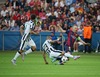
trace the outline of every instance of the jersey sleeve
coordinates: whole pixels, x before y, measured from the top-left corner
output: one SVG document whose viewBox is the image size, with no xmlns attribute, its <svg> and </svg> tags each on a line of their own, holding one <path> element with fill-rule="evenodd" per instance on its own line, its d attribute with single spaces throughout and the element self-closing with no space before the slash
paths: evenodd
<svg viewBox="0 0 100 77">
<path fill-rule="evenodd" d="M 77 38 L 80 42 L 81 38 L 80 37 Z"/>
</svg>

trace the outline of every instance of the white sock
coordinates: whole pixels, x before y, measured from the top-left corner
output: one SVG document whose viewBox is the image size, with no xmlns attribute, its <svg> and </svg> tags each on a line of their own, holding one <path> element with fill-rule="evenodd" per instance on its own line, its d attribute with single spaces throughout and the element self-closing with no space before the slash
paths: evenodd
<svg viewBox="0 0 100 77">
<path fill-rule="evenodd" d="M 19 51 L 18 53 L 17 51 L 13 59 L 16 60 L 20 55 Z"/>
<path fill-rule="evenodd" d="M 31 48 L 25 52 L 25 56 L 26 55 L 32 52 Z"/>
<path fill-rule="evenodd" d="M 68 53 L 63 54 L 67 57 L 69 57 L 73 58 L 74 56 Z"/>
</svg>

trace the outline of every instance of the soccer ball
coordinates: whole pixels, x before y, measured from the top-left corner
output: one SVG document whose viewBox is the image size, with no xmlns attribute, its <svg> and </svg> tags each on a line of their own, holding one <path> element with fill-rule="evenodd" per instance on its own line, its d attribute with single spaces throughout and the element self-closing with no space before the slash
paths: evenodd
<svg viewBox="0 0 100 77">
<path fill-rule="evenodd" d="M 61 59 L 64 64 L 68 59 L 67 57 L 63 56 Z"/>
</svg>

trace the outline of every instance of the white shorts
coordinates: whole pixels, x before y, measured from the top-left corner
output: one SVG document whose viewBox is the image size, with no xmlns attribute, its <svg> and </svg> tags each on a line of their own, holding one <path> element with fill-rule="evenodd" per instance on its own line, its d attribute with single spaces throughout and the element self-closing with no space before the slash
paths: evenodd
<svg viewBox="0 0 100 77">
<path fill-rule="evenodd" d="M 30 46 L 35 46 L 36 48 L 36 45 L 34 41 L 30 38 L 29 39 L 24 41 L 25 40 L 21 40 L 20 49 L 18 50 L 24 50 L 27 46 L 32 47 Z"/>
<path fill-rule="evenodd" d="M 63 51 L 58 50 L 54 50 L 50 52 L 49 57 L 52 58 L 56 58 L 60 56 L 62 52 Z"/>
<path fill-rule="evenodd" d="M 79 46 L 82 45 L 84 44 L 82 42 L 78 42 Z"/>
</svg>

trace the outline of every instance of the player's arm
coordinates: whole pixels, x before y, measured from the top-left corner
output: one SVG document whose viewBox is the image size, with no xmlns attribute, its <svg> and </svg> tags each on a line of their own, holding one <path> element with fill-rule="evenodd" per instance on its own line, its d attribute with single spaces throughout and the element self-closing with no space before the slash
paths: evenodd
<svg viewBox="0 0 100 77">
<path fill-rule="evenodd" d="M 30 32 L 30 34 L 37 34 L 35 35 L 39 34 L 38 30 L 36 33 L 35 31 L 31 29 Z"/>
<path fill-rule="evenodd" d="M 58 40 L 51 40 L 50 43 L 52 44 L 58 42 Z"/>
<path fill-rule="evenodd" d="M 24 26 L 22 24 L 20 27 L 20 32 L 22 36 L 24 31 Z"/>
<path fill-rule="evenodd" d="M 49 42 L 54 43 L 58 41 L 59 40 L 53 40 Z"/>
<path fill-rule="evenodd" d="M 83 43 L 85 45 L 89 45 L 91 44 L 84 42 L 79 36 L 79 41 Z"/>
<path fill-rule="evenodd" d="M 30 34 L 37 34 L 35 35 L 39 34 L 39 31 L 34 31 L 34 29 L 32 29 L 36 26 L 35 25 L 33 22 L 31 25 L 30 23 Z"/>
<path fill-rule="evenodd" d="M 46 53 L 47 52 L 43 51 L 43 57 L 45 64 L 49 64 L 48 63 L 46 59 Z"/>
</svg>

